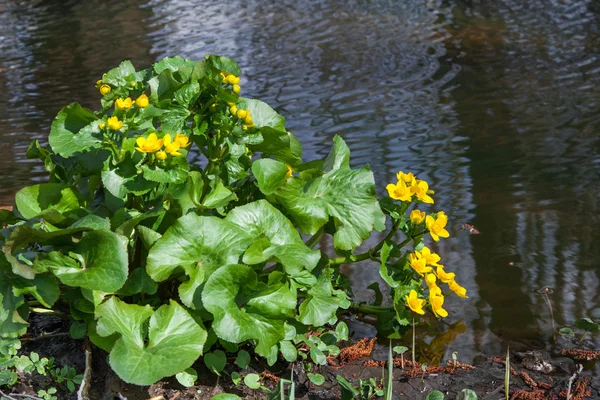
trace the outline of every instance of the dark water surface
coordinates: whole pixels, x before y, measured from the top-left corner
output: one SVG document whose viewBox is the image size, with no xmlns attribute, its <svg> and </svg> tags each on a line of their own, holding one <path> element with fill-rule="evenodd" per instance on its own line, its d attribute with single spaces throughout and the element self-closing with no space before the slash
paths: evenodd
<svg viewBox="0 0 600 400">
<path fill-rule="evenodd" d="M 90 108 L 99 108 L 99 95 L 93 84 L 107 70 L 128 58 L 140 69 L 169 54 L 198 59 L 209 53 L 231 56 L 241 64 L 243 95 L 267 101 L 288 119 L 288 127 L 304 143 L 306 160 L 327 154 L 335 134 L 343 136 L 353 152 L 353 165 L 371 164 L 381 191 L 399 169 L 416 173 L 436 190 L 434 210 L 444 210 L 451 218 L 451 238 L 433 246 L 442 256 L 447 269 L 457 272 L 457 280 L 468 288 L 469 300 L 448 297 L 449 323 L 463 319 L 469 329 L 446 348 L 446 357 L 455 349 L 466 362 L 481 353 L 501 353 L 509 341 L 546 344 L 551 336 L 551 316 L 537 288 L 553 287 L 550 297 L 557 325 L 571 324 L 582 315 L 600 319 L 600 217 L 598 200 L 600 191 L 600 6 L 592 0 L 503 0 L 470 2 L 425 0 L 389 1 L 271 1 L 218 2 L 185 0 L 69 1 L 0 1 L 0 204 L 11 204 L 15 192 L 22 186 L 45 180 L 42 165 L 25 159 L 24 153 L 31 139 L 45 139 L 52 120 L 61 107 L 75 100 Z M 377 266 L 367 264 L 349 267 L 359 298 L 370 299 L 368 283 L 379 279 Z M 465 222 L 477 227 L 482 235 L 470 235 L 458 227 Z"/>
</svg>

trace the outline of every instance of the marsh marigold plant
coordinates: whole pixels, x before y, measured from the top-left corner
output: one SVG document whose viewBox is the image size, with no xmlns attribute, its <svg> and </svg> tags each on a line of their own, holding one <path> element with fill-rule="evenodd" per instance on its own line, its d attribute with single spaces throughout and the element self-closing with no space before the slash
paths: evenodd
<svg viewBox="0 0 600 400">
<path fill-rule="evenodd" d="M 340 136 L 333 137 L 331 153 L 322 160 L 304 160 L 299 139 L 286 129 L 285 119 L 264 102 L 240 96 L 241 69 L 231 58 L 208 55 L 202 62 L 175 57 L 162 60 L 150 68 L 138 70 L 127 60 L 97 80 L 99 109 L 94 112 L 74 102 L 61 109 L 51 126 L 47 148 L 34 141 L 26 156 L 40 159 L 49 173 L 49 182 L 26 187 L 16 194 L 14 211 L 0 210 L 2 228 L 0 263 L 0 340 L 16 340 L 27 332 L 29 312 L 58 312 L 69 317 L 75 333 L 108 352 L 110 365 L 124 381 L 145 386 L 188 369 L 216 350 L 234 353 L 243 347 L 272 364 L 281 358 L 291 363 L 301 356 L 322 364 L 336 348 L 322 343 L 310 332 L 328 332 L 324 337 L 347 341 L 349 331 L 339 316 L 358 312 L 376 314 L 380 336 L 401 337 L 414 317 L 447 317 L 443 299 L 450 293 L 467 298 L 466 290 L 455 281 L 455 273 L 444 270 L 441 257 L 424 245 L 423 240 L 449 237 L 445 213 L 425 211 L 435 202 L 428 184 L 411 173 L 398 172 L 397 181 L 386 186 L 388 196 L 377 198 L 374 177 L 368 166 L 350 168 L 350 150 Z M 371 260 L 390 289 L 390 304 L 362 304 L 355 301 L 342 264 Z M 374 246 L 361 252 L 356 249 L 375 231 L 386 232 Z M 339 256 L 317 246 L 326 235 Z"/>
</svg>

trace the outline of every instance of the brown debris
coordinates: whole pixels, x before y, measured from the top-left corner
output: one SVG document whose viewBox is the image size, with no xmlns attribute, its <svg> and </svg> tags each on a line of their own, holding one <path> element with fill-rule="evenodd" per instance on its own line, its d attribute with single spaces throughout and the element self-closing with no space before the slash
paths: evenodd
<svg viewBox="0 0 600 400">
<path fill-rule="evenodd" d="M 538 384 L 526 373 L 527 372 L 521 371 L 521 376 L 525 383 L 533 389 L 537 389 L 538 388 Z"/>
<path fill-rule="evenodd" d="M 491 357 L 490 360 L 494 362 L 499 363 L 503 365 L 506 365 L 506 361 L 504 359 L 497 357 Z M 519 376 L 519 373 L 511 366 L 510 365 L 510 370 L 512 375 L 515 376 Z"/>
<path fill-rule="evenodd" d="M 449 374 L 455 374 L 458 369 L 467 370 L 472 370 L 476 368 L 468 364 L 452 361 L 448 360 L 445 367 L 439 366 L 428 365 L 425 371 L 422 370 L 422 364 L 418 362 L 413 363 L 409 360 L 404 360 L 404 367 L 409 370 L 404 373 L 408 376 L 412 377 L 425 374 L 425 373 L 434 374 L 444 373 Z M 382 367 L 387 365 L 387 361 L 365 360 L 362 365 L 368 367 Z M 395 367 L 402 367 L 402 358 L 394 358 L 393 362 Z"/>
<path fill-rule="evenodd" d="M 535 390 L 531 392 L 525 391 L 527 390 L 518 389 L 511 392 L 512 394 L 509 400 L 547 400 L 548 398 L 545 390 Z"/>
<path fill-rule="evenodd" d="M 600 351 L 591 350 L 577 349 L 563 349 L 560 354 L 566 356 L 579 360 L 584 360 L 588 361 L 600 358 Z"/>
<path fill-rule="evenodd" d="M 266 379 L 270 380 L 276 384 L 279 383 L 279 378 L 276 376 L 267 371 L 263 371 L 262 373 L 261 371 L 261 376 Z"/>
<path fill-rule="evenodd" d="M 577 381 L 573 387 L 571 393 L 570 400 L 582 400 L 587 397 L 591 397 L 591 389 L 588 385 L 590 379 L 588 375 L 585 378 L 577 380 Z M 559 393 L 559 396 L 566 397 L 568 391 L 567 387 Z"/>
<path fill-rule="evenodd" d="M 342 367 L 357 359 L 370 356 L 372 352 L 376 342 L 376 338 L 368 339 L 369 338 L 364 338 L 352 345 L 342 349 L 337 357 L 331 357 L 327 359 L 329 366 Z M 336 359 L 340 361 L 336 363 Z"/>
</svg>

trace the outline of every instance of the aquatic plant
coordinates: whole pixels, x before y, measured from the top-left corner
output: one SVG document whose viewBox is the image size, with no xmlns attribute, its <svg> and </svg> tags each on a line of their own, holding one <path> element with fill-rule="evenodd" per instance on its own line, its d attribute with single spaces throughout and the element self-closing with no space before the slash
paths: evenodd
<svg viewBox="0 0 600 400">
<path fill-rule="evenodd" d="M 467 294 L 422 240 L 428 234 L 436 241 L 449 236 L 447 215 L 441 211 L 429 214 L 412 206 L 435 203 L 428 183 L 410 173 L 398 172 L 397 182 L 387 185 L 389 197 L 377 198 L 374 177 L 368 166 L 356 169 L 350 167 L 350 150 L 341 137 L 335 136 L 330 154 L 322 160 L 303 161 L 300 141 L 285 128 L 285 119 L 264 102 L 239 96 L 241 70 L 233 60 L 215 55 L 198 62 L 176 57 L 163 59 L 148 69 L 137 71 L 128 60 L 96 81 L 102 109 L 94 112 L 74 102 L 60 110 L 52 124 L 47 147 L 34 140 L 26 156 L 41 159 L 49 174 L 49 182 L 25 187 L 16 194 L 14 211 L 0 210 L 2 254 L 0 258 L 0 337 L 14 339 L 26 333 L 28 312 L 53 313 L 73 320 L 72 334 L 108 351 L 110 365 L 124 381 L 144 385 L 175 374 L 193 383 L 193 372 L 188 369 L 201 357 L 217 374 L 222 369 L 223 351 L 238 352 L 243 345 L 272 364 L 282 355 L 288 362 L 305 353 L 297 350 L 309 348 L 312 360 L 323 365 L 346 329 L 334 330 L 340 313 L 358 311 L 380 315 L 378 326 L 381 334 L 396 338 L 406 331 L 410 320 L 430 309 L 438 319 L 447 315 L 441 283 L 463 298 Z M 353 304 L 351 290 L 339 265 L 373 259 L 390 290 L 392 306 Z M 386 220 L 391 226 L 380 242 L 361 254 L 354 251 L 375 231 L 386 231 Z M 334 341 L 311 341 L 308 332 L 328 326 Z M 326 234 L 332 237 L 336 258 L 314 248 Z"/>
</svg>

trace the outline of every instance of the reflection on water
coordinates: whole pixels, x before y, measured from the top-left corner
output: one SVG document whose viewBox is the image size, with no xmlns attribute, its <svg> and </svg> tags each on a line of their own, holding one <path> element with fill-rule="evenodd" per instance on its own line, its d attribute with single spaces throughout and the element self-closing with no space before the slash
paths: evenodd
<svg viewBox="0 0 600 400">
<path fill-rule="evenodd" d="M 450 323 L 463 319 L 468 329 L 446 348 L 447 356 L 456 349 L 464 362 L 481 352 L 502 352 L 506 341 L 547 342 L 551 334 L 550 314 L 535 289 L 545 286 L 555 288 L 551 298 L 557 325 L 572 323 L 578 316 L 600 316 L 598 261 L 600 176 L 599 172 L 600 85 L 599 6 L 591 1 L 478 1 L 475 6 L 469 1 L 284 1 L 216 2 L 196 0 L 130 0 L 119 2 L 45 1 L 0 4 L 0 136 L 4 148 L 0 162 L 0 204 L 8 204 L 19 187 L 45 179 L 40 164 L 25 160 L 24 153 L 30 139 L 46 137 L 50 123 L 60 107 L 76 100 L 88 107 L 98 107 L 99 97 L 93 83 L 103 72 L 127 58 L 141 68 L 162 57 L 177 54 L 198 60 L 206 53 L 224 54 L 239 61 L 243 70 L 243 94 L 270 102 L 288 119 L 288 127 L 304 142 L 307 160 L 327 153 L 335 133 L 344 137 L 353 152 L 353 165 L 370 163 L 381 190 L 399 169 L 413 171 L 437 190 L 435 210 L 444 209 L 452 218 L 451 238 L 434 246 L 468 291 L 469 301 L 449 297 Z M 367 264 L 349 267 L 358 297 L 368 299 L 371 293 L 365 286 L 378 278 L 377 267 Z M 482 235 L 471 235 L 457 227 L 466 221 L 480 229 Z"/>
</svg>

